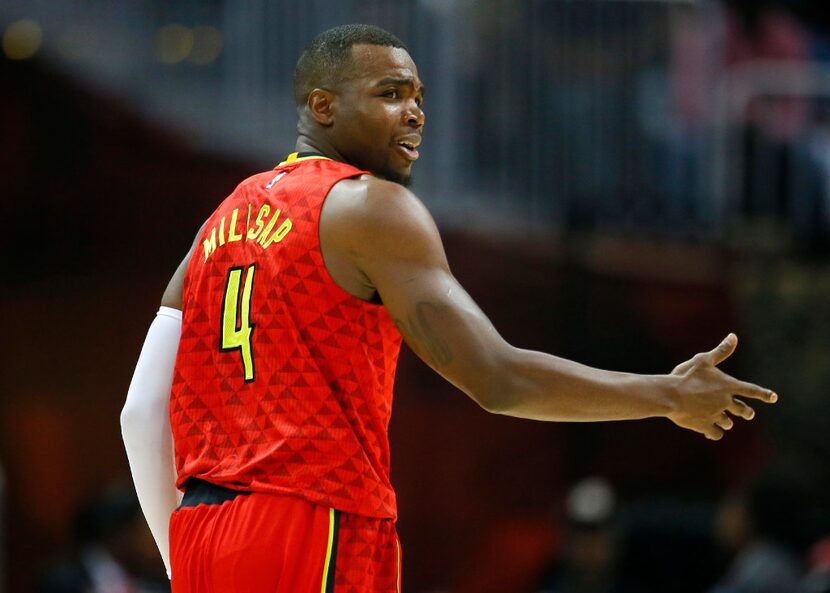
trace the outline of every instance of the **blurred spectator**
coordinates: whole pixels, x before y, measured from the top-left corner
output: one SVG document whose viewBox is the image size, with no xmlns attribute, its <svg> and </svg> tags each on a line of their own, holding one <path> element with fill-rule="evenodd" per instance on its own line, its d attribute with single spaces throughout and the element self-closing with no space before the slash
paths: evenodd
<svg viewBox="0 0 830 593">
<path fill-rule="evenodd" d="M 724 58 L 726 69 L 733 73 L 747 66 L 765 62 L 777 62 L 806 65 L 809 57 L 812 38 L 810 31 L 785 8 L 767 0 L 727 0 L 725 52 Z M 749 125 L 756 126 L 770 141 L 786 143 L 796 140 L 803 132 L 809 121 L 808 100 L 802 97 L 780 95 L 776 97 L 760 97 L 752 101 L 743 115 Z"/>
<path fill-rule="evenodd" d="M 579 482 L 571 489 L 566 502 L 567 529 L 562 557 L 555 562 L 541 580 L 540 593 L 622 593 L 623 589 L 617 579 L 618 539 L 615 527 L 616 506 L 615 495 L 610 485 L 604 479 L 593 477 Z"/>
<path fill-rule="evenodd" d="M 802 511 L 805 498 L 793 480 L 770 473 L 759 478 L 743 491 L 729 495 L 722 504 L 716 519 L 716 537 L 719 543 L 735 555 L 726 573 L 711 593 L 798 593 L 802 572 L 799 556 L 803 536 Z"/>
<path fill-rule="evenodd" d="M 830 593 L 830 534 L 815 544 L 812 548 L 809 557 L 808 565 L 809 571 L 804 580 L 801 593 Z"/>
<path fill-rule="evenodd" d="M 131 487 L 118 485 L 110 488 L 79 511 L 75 521 L 75 549 L 64 558 L 51 565 L 44 574 L 38 589 L 39 593 L 162 593 L 170 590 L 157 550 L 139 508 L 136 496 Z"/>
<path fill-rule="evenodd" d="M 724 61 L 728 76 L 734 81 L 733 92 L 745 92 L 754 95 L 739 115 L 742 119 L 745 168 L 741 209 L 748 216 L 775 219 L 787 222 L 798 235 L 812 241 L 823 232 L 824 183 L 820 164 L 811 153 L 812 114 L 815 98 L 786 93 L 789 89 L 782 81 L 766 95 L 759 95 L 760 88 L 755 88 L 760 70 L 752 76 L 741 77 L 752 72 L 752 68 L 766 68 L 765 80 L 774 80 L 775 73 L 768 69 L 770 64 L 786 65 L 792 75 L 806 76 L 813 57 L 816 35 L 805 24 L 799 21 L 786 4 L 767 0 L 727 0 L 726 32 Z"/>
</svg>

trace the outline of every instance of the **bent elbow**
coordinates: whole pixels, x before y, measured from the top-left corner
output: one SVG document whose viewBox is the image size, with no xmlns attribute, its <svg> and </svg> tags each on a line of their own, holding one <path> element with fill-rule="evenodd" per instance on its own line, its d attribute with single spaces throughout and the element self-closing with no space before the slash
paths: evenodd
<svg viewBox="0 0 830 593">
<path fill-rule="evenodd" d="M 494 391 L 476 399 L 477 403 L 486 411 L 492 414 L 509 414 L 513 407 L 513 399 L 502 390 Z"/>
<path fill-rule="evenodd" d="M 163 413 L 162 409 L 155 410 L 152 406 L 144 405 L 138 405 L 139 402 L 132 401 L 129 396 L 120 413 L 120 425 L 123 438 L 140 437 L 152 425 L 160 418 Z"/>
<path fill-rule="evenodd" d="M 136 430 L 136 426 L 140 421 L 140 412 L 128 401 L 122 409 L 119 417 L 122 436 L 123 439 L 127 439 L 131 437 Z"/>
<path fill-rule="evenodd" d="M 489 413 L 496 414 L 510 414 L 517 404 L 518 394 L 516 375 L 515 355 L 516 349 L 505 343 L 505 347 L 492 352 L 486 363 L 479 367 L 464 390 L 480 407 Z"/>
<path fill-rule="evenodd" d="M 496 414 L 508 414 L 513 410 L 516 403 L 516 399 L 510 375 L 502 372 L 498 372 L 485 378 L 469 395 L 483 409 L 489 413 Z"/>
</svg>

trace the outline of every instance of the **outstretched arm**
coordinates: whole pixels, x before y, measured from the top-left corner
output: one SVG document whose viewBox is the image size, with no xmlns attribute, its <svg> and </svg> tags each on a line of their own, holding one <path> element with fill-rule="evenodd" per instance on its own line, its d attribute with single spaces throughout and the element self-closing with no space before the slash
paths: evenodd
<svg viewBox="0 0 830 593">
<path fill-rule="evenodd" d="M 734 351 L 737 340 L 731 333 L 718 348 L 680 365 L 669 375 L 641 375 L 600 370 L 547 354 L 515 348 L 505 341 L 449 270 L 439 233 L 428 211 L 412 193 L 399 186 L 373 178 L 364 184 L 364 193 L 328 206 L 334 247 L 339 253 L 349 253 L 355 266 L 376 289 L 410 348 L 425 362 L 490 412 L 540 420 L 585 421 L 637 419 L 662 416 L 670 419 L 678 425 L 717 440 L 733 425 L 729 414 L 751 419 L 753 410 L 735 396 L 771 402 L 777 397 L 770 390 L 736 380 L 715 368 Z"/>
<path fill-rule="evenodd" d="M 184 274 L 190 255 L 189 253 L 175 272 L 163 296 L 160 309 L 150 327 L 140 355 L 120 418 L 123 438 L 133 479 L 140 505 L 157 545 L 169 577 L 170 573 L 168 527 L 171 514 L 181 500 L 175 485 L 176 481 L 172 434 L 169 419 L 169 401 L 175 363 L 181 331 L 181 299 Z"/>
</svg>

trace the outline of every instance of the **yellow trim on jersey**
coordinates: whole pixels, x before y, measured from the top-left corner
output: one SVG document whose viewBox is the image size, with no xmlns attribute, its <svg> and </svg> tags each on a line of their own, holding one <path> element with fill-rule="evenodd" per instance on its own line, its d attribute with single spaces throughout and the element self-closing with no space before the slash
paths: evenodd
<svg viewBox="0 0 830 593">
<path fill-rule="evenodd" d="M 326 587 L 328 579 L 331 558 L 333 553 L 333 546 L 335 526 L 335 510 L 332 508 L 329 509 L 329 529 L 327 549 L 322 579 L 321 589 L 321 593 L 326 593 Z"/>
<path fill-rule="evenodd" d="M 299 157 L 299 152 L 294 152 L 289 154 L 285 161 L 280 162 L 278 166 L 296 162 L 314 159 L 333 160 L 329 158 L 322 155 L 312 155 Z"/>
</svg>

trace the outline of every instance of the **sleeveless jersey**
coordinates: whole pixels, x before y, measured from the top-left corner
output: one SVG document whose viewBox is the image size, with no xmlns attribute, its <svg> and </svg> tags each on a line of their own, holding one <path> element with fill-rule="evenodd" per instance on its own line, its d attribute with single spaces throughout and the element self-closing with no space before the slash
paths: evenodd
<svg viewBox="0 0 830 593">
<path fill-rule="evenodd" d="M 387 431 L 391 413 L 393 383 L 401 337 L 383 306 L 362 301 L 346 293 L 329 276 L 321 254 L 318 235 L 320 211 L 330 188 L 339 181 L 366 173 L 349 165 L 316 155 L 293 154 L 274 170 L 245 179 L 207 220 L 186 270 L 183 294 L 183 322 L 171 396 L 171 417 L 179 487 L 191 476 L 238 490 L 289 494 L 349 513 L 371 517 L 396 518 L 396 498 L 389 479 L 390 458 Z"/>
</svg>

